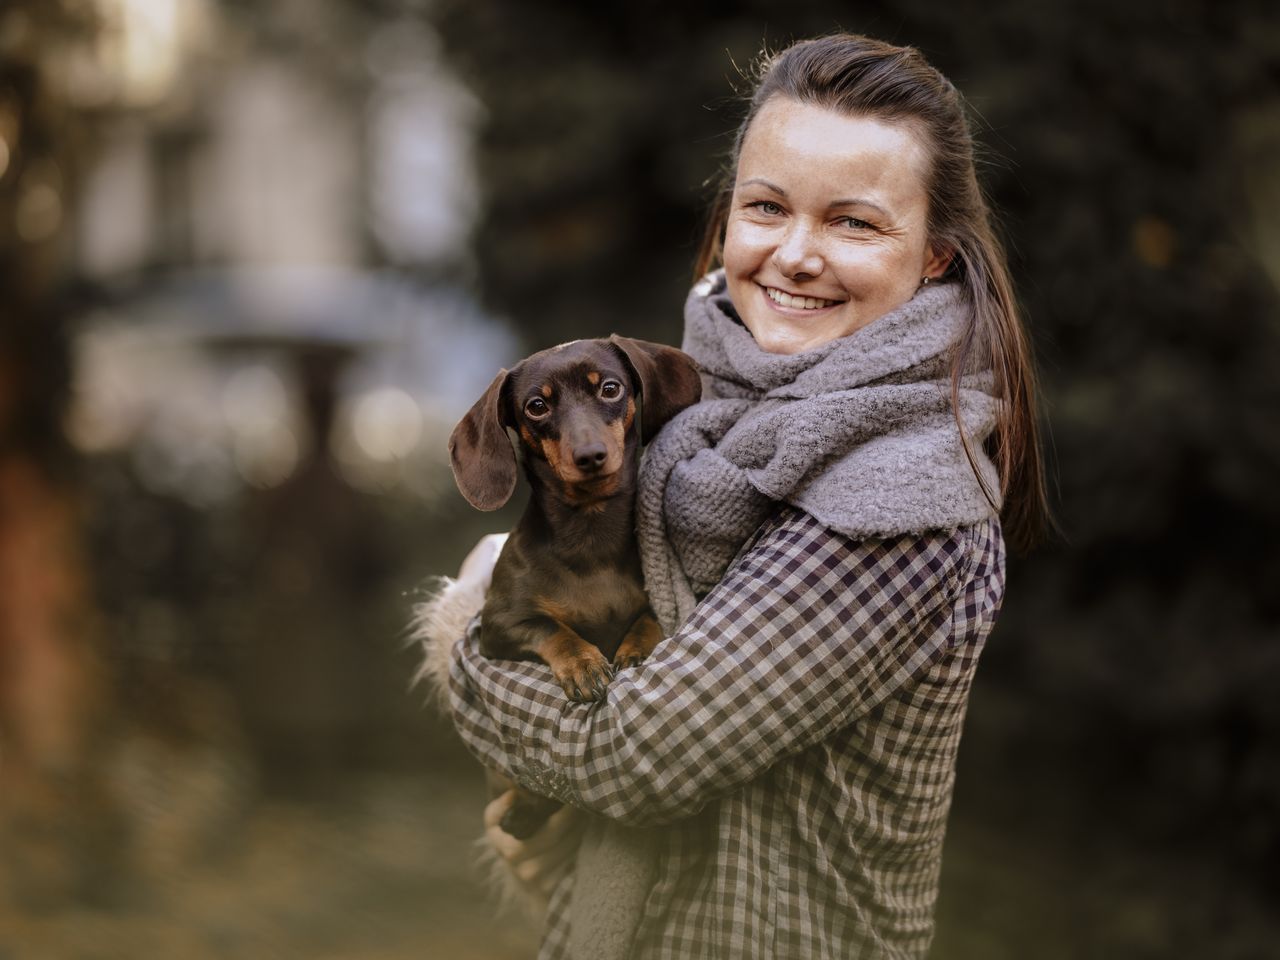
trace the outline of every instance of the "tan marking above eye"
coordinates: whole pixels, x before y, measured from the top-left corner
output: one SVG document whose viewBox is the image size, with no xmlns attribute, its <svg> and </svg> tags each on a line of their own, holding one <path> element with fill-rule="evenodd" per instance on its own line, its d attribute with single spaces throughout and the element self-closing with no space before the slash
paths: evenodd
<svg viewBox="0 0 1280 960">
<path fill-rule="evenodd" d="M 598 372 L 588 372 L 587 377 L 588 381 L 594 386 L 599 384 L 601 376 Z"/>
<path fill-rule="evenodd" d="M 541 387 L 540 391 L 543 397 L 549 399 L 551 398 L 553 392 L 552 387 L 548 384 L 546 384 Z"/>
</svg>

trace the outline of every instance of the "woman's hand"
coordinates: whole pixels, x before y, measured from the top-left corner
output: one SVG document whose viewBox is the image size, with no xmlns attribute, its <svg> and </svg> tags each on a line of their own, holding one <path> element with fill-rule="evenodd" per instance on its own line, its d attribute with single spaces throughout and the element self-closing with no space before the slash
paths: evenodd
<svg viewBox="0 0 1280 960">
<path fill-rule="evenodd" d="M 500 828 L 499 822 L 515 799 L 515 792 L 509 789 L 489 803 L 484 812 L 486 838 L 524 888 L 545 902 L 560 879 L 564 877 L 576 855 L 585 824 L 584 814 L 571 807 L 565 807 L 554 813 L 536 833 L 524 841 L 515 839 Z"/>
</svg>

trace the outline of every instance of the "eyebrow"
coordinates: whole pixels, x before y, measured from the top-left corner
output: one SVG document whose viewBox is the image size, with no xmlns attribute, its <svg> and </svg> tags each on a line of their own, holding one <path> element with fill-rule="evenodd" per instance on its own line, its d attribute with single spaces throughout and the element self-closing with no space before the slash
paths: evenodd
<svg viewBox="0 0 1280 960">
<path fill-rule="evenodd" d="M 890 217 L 888 211 L 878 204 L 865 198 L 849 198 L 833 201 L 828 205 L 828 209 L 833 209 L 850 206 L 860 206 L 870 208 L 886 218 Z M 742 182 L 742 186 L 761 186 L 775 193 L 785 199 L 787 195 L 786 191 L 777 185 L 763 178 L 752 178 Z"/>
<path fill-rule="evenodd" d="M 878 204 L 872 201 L 862 198 L 836 200 L 829 204 L 828 210 L 847 206 L 858 206 L 870 208 L 875 211 L 881 216 L 888 219 L 889 215 L 888 211 Z"/>
<path fill-rule="evenodd" d="M 762 178 L 752 178 L 742 182 L 741 186 L 748 186 L 757 185 L 762 186 L 772 191 L 785 198 L 787 195 L 785 190 L 773 183 Z"/>
</svg>

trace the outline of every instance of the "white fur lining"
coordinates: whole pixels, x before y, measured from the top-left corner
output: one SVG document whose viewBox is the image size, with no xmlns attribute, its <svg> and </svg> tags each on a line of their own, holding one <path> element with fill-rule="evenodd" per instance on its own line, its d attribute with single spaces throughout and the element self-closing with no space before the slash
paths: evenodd
<svg viewBox="0 0 1280 960">
<path fill-rule="evenodd" d="M 464 561 L 457 578 L 437 577 L 429 598 L 413 605 L 410 623 L 410 642 L 420 644 L 423 656 L 422 662 L 413 679 L 414 686 L 425 681 L 430 692 L 442 705 L 446 700 L 453 645 L 463 636 L 470 621 L 482 608 L 495 564 L 507 539 L 507 534 L 493 534 L 482 538 Z"/>
</svg>

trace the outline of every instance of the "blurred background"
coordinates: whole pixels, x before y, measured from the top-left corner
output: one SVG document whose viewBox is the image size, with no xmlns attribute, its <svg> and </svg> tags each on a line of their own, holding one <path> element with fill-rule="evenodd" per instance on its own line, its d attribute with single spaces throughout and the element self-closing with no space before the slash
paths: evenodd
<svg viewBox="0 0 1280 960">
<path fill-rule="evenodd" d="M 559 340 L 617 332 L 675 343 L 705 202 L 739 116 L 740 70 L 761 48 L 842 27 L 921 47 L 971 100 L 983 149 L 982 176 L 1001 218 L 1043 371 L 1059 539 L 1011 564 L 1008 600 L 973 693 L 946 852 L 936 959 L 1280 957 L 1280 505 L 1280 11 L 1271 0 L 943 4 L 920 1 L 583 5 L 565 0 L 3 0 L 0 24 L 0 959 L 532 957 L 536 929 L 517 913 L 501 915 L 471 863 L 484 795 L 479 773 L 413 675 L 403 624 L 427 579 L 453 570 L 479 534 L 509 527 L 521 507 L 481 516 L 456 494 L 444 456 L 447 432 L 502 365 Z"/>
</svg>

